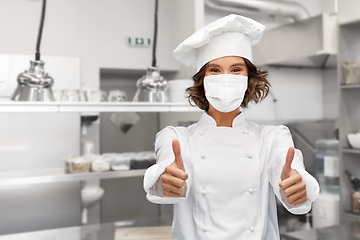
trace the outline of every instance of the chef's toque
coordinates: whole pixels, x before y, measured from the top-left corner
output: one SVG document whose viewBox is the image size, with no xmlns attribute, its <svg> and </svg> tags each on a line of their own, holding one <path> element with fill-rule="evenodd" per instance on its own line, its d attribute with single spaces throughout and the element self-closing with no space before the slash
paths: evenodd
<svg viewBox="0 0 360 240">
<path fill-rule="evenodd" d="M 249 18 L 233 14 L 232 14 L 217 20 L 200 29 L 180 44 L 173 52 L 174 57 L 181 63 L 190 67 L 197 67 L 198 72 L 207 62 L 221 57 L 230 56 L 237 56 L 245 58 L 252 61 L 251 47 L 257 44 L 260 40 L 264 31 L 265 26 Z"/>
</svg>

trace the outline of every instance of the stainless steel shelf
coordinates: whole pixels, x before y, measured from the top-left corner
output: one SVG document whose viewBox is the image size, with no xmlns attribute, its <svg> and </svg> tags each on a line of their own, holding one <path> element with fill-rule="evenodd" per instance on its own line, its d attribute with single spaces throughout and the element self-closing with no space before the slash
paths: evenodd
<svg viewBox="0 0 360 240">
<path fill-rule="evenodd" d="M 17 185 L 23 185 L 41 183 L 52 183 L 59 182 L 78 181 L 87 180 L 102 179 L 119 178 L 132 177 L 143 176 L 146 170 L 147 169 L 117 171 L 99 172 L 80 173 L 76 174 L 66 173 L 63 168 L 55 168 L 51 169 L 43 169 L 23 171 L 7 172 L 0 172 L 0 188 L 5 187 Z"/>
<path fill-rule="evenodd" d="M 360 218 L 360 214 L 353 213 L 353 212 L 349 210 L 347 211 L 343 211 L 342 215 L 343 213 L 343 217 L 344 216 L 348 218 L 351 218 L 355 220 L 359 220 Z"/>
<path fill-rule="evenodd" d="M 21 112 L 66 112 L 191 112 L 202 111 L 197 107 L 193 107 L 186 103 L 158 103 L 136 102 L 17 102 L 8 101 L 4 102 L 0 102 L 0 112 L 14 113 Z"/>
<path fill-rule="evenodd" d="M 340 89 L 355 89 L 359 88 L 360 90 L 360 84 L 355 84 L 349 85 L 351 84 L 347 85 L 340 85 Z"/>
<path fill-rule="evenodd" d="M 344 153 L 359 154 L 360 154 L 360 149 L 347 148 L 343 148 L 341 151 Z"/>
<path fill-rule="evenodd" d="M 342 20 L 340 21 L 339 24 L 341 27 L 360 27 L 360 18 L 356 18 L 358 19 Z"/>
</svg>

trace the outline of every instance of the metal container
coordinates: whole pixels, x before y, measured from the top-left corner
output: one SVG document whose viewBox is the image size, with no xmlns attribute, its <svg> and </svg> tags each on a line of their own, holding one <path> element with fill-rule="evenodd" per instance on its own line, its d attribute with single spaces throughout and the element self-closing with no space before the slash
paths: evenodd
<svg viewBox="0 0 360 240">
<path fill-rule="evenodd" d="M 147 70 L 147 74 L 145 75 L 137 81 L 137 87 L 138 89 L 134 97 L 133 101 L 136 102 L 168 102 L 167 83 L 167 81 L 160 75 L 160 71 L 158 67 L 149 67 Z"/>
<path fill-rule="evenodd" d="M 54 83 L 53 79 L 44 71 L 44 61 L 30 61 L 31 65 L 29 70 L 25 70 L 25 72 L 19 74 L 17 79 L 18 83 L 18 86 L 15 91 L 11 98 L 12 100 L 19 101 L 55 101 L 52 90 L 52 87 Z"/>
</svg>

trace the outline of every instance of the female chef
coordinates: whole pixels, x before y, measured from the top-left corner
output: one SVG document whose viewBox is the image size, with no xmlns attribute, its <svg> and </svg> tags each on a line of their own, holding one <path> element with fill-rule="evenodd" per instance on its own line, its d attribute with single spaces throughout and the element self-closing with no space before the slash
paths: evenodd
<svg viewBox="0 0 360 240">
<path fill-rule="evenodd" d="M 232 14 L 208 25 L 196 32 L 177 47 L 174 51 L 174 57 L 187 66 L 197 67 L 198 73 L 194 75 L 194 86 L 187 89 L 190 99 L 205 112 L 198 122 L 186 128 L 168 126 L 157 134 L 155 143 L 157 163 L 147 170 L 144 177 L 144 187 L 149 201 L 161 204 L 174 204 L 172 239 L 185 240 L 215 239 L 214 240 L 259 239 L 274 240 L 279 238 L 275 195 L 286 209 L 294 214 L 304 214 L 310 211 L 312 202 L 316 199 L 319 191 L 318 183 L 304 168 L 301 151 L 293 149 L 293 142 L 288 128 L 284 126 L 260 126 L 245 119 L 240 107 L 246 107 L 249 101 L 258 102 L 267 96 L 270 84 L 266 79 L 267 73 L 259 70 L 252 64 L 251 47 L 259 42 L 265 27 L 252 19 Z"/>
</svg>

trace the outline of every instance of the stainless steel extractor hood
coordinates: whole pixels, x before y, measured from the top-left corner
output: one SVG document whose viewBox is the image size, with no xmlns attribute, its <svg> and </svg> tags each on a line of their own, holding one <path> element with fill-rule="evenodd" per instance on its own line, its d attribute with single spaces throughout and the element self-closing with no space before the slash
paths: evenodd
<svg viewBox="0 0 360 240">
<path fill-rule="evenodd" d="M 305 19 L 309 17 L 309 13 L 305 7 L 299 3 L 295 2 L 287 1 L 275 1 L 253 0 L 252 1 L 246 0 L 205 0 L 205 5 L 209 7 L 217 10 L 224 11 L 232 13 L 244 14 L 244 12 L 248 12 L 260 14 L 265 14 L 273 16 L 278 16 L 291 18 L 297 21 Z"/>
<path fill-rule="evenodd" d="M 323 13 L 323 14 L 289 24 L 283 25 L 279 27 L 265 31 L 261 41 L 257 45 L 253 47 L 253 61 L 257 66 L 266 65 L 278 66 L 301 67 L 329 68 L 336 67 L 337 45 L 337 16 L 331 14 Z"/>
</svg>

